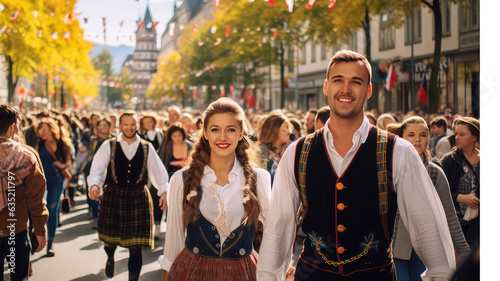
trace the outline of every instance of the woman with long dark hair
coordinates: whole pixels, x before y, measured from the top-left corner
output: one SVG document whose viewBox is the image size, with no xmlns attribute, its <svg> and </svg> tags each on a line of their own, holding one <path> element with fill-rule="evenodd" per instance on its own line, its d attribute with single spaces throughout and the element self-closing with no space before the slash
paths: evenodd
<svg viewBox="0 0 500 281">
<path fill-rule="evenodd" d="M 58 218 L 60 203 L 60 199 L 63 189 L 63 185 L 65 178 L 63 173 L 69 169 L 72 163 L 71 146 L 71 142 L 66 136 L 54 119 L 50 118 L 45 118 L 40 120 L 37 126 L 36 131 L 39 138 L 38 146 L 38 151 L 42 164 L 47 184 L 47 189 L 45 197 L 47 207 L 49 211 L 49 218 L 47 224 L 48 237 L 47 250 L 47 256 L 54 256 L 55 252 L 52 248 L 52 243 L 55 235 L 56 229 L 59 223 Z"/>
<path fill-rule="evenodd" d="M 167 225 L 164 253 L 158 260 L 164 271 L 163 280 L 247 280 L 256 280 L 256 268 L 258 255 L 252 247 L 256 226 L 259 220 L 265 225 L 265 219 L 268 212 L 270 193 L 270 177 L 268 173 L 252 164 L 253 158 L 250 152 L 251 144 L 245 135 L 244 112 L 236 102 L 228 98 L 221 98 L 208 106 L 203 116 L 203 130 L 192 151 L 189 166 L 174 174 L 170 183 Z"/>
<path fill-rule="evenodd" d="M 159 153 L 160 158 L 163 162 L 171 178 L 174 173 L 182 168 L 182 166 L 187 160 L 190 150 L 191 152 L 192 146 L 190 143 L 186 142 L 187 136 L 186 132 L 184 131 L 182 123 L 176 122 L 170 126 L 166 133 L 165 139 L 159 148 Z"/>
</svg>

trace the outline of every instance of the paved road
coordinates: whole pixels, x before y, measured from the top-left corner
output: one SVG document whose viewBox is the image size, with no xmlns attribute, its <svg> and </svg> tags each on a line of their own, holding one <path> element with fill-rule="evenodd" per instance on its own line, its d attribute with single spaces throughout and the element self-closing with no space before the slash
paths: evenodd
<svg viewBox="0 0 500 281">
<path fill-rule="evenodd" d="M 92 229 L 88 215 L 86 200 L 85 196 L 75 197 L 76 205 L 68 214 L 61 215 L 62 226 L 58 228 L 55 237 L 53 247 L 56 253 L 54 257 L 45 257 L 46 249 L 39 253 L 35 253 L 32 257 L 32 261 L 34 274 L 29 280 L 40 281 L 67 281 L 71 280 L 84 281 L 113 280 L 128 280 L 128 271 L 127 266 L 129 253 L 127 249 L 118 247 L 115 253 L 115 275 L 112 279 L 108 279 L 104 273 L 104 267 L 106 260 L 106 255 L 103 249 L 103 246 L 97 235 L 97 231 Z M 157 280 L 161 280 L 161 273 L 159 265 L 157 261 L 158 256 L 163 253 L 164 233 L 162 233 L 160 241 L 155 241 L 155 249 L 143 249 L 143 264 L 140 281 Z M 3 272 L 4 276 L 4 280 L 11 280 L 7 271 L 6 264 L 4 264 Z M 164 231 L 164 223 L 162 226 Z"/>
</svg>

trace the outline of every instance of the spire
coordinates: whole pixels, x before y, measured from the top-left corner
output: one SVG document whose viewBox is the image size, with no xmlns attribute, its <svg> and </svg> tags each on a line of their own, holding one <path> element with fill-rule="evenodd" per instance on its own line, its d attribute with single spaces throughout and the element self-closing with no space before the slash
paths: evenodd
<svg viewBox="0 0 500 281">
<path fill-rule="evenodd" d="M 149 2 L 146 8 L 146 12 L 144 18 L 144 23 L 147 24 L 149 22 L 153 22 L 149 7 Z"/>
</svg>

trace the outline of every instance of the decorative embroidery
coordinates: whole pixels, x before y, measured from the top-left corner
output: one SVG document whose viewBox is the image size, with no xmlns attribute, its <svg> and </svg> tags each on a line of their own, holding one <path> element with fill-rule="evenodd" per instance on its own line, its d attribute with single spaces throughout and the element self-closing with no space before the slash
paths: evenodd
<svg viewBox="0 0 500 281">
<path fill-rule="evenodd" d="M 147 171 L 147 166 L 148 148 L 148 142 L 142 139 L 140 139 L 140 144 L 142 145 L 144 157 L 143 162 L 142 169 L 140 174 L 137 180 L 136 185 L 137 185 L 141 182 L 144 175 Z"/>
<path fill-rule="evenodd" d="M 339 261 L 334 261 L 328 260 L 328 258 L 321 252 L 321 248 L 327 248 L 321 236 L 317 236 L 313 230 L 312 235 L 308 233 L 309 238 L 312 240 L 311 247 L 314 247 L 317 252 L 322 258 L 326 264 L 330 265 L 337 266 L 349 263 L 354 261 L 358 259 L 367 254 L 370 249 L 378 246 L 381 243 L 378 241 L 374 241 L 374 236 L 371 232 L 368 236 L 365 236 L 365 243 L 359 243 L 365 249 L 361 253 L 355 256 L 345 260 Z"/>
<path fill-rule="evenodd" d="M 115 162 L 116 156 L 115 158 L 116 152 L 116 146 L 117 142 L 116 138 L 113 138 L 111 141 L 111 160 L 110 158 L 111 166 L 112 178 L 116 184 L 118 184 L 118 180 L 116 175 Z"/>
<path fill-rule="evenodd" d="M 374 241 L 374 235 L 375 234 L 371 233 L 369 235 L 364 237 L 364 242 L 363 242 L 359 244 L 362 249 L 365 250 L 370 247 L 374 248 L 378 253 L 378 245 L 380 244 L 380 240 Z"/>
<path fill-rule="evenodd" d="M 116 148 L 117 142 L 116 138 L 114 138 L 110 141 L 111 143 L 111 157 L 110 161 L 111 165 L 112 178 L 116 184 L 118 184 L 118 180 L 116 174 L 115 161 L 116 157 Z M 136 185 L 137 185 L 141 182 L 143 177 L 147 170 L 147 166 L 148 146 L 148 142 L 144 140 L 140 139 L 140 143 L 142 146 L 144 154 L 143 164 L 142 169 L 137 181 L 136 180 Z"/>
<path fill-rule="evenodd" d="M 245 204 L 250 200 L 250 196 L 249 195 L 245 195 L 247 196 L 244 196 L 242 200 L 243 204 Z"/>
<path fill-rule="evenodd" d="M 315 232 L 313 230 L 312 235 L 309 232 L 308 235 L 311 240 L 312 240 L 311 245 L 313 248 L 317 246 L 319 246 L 321 248 L 325 248 L 327 247 L 323 241 L 323 238 L 321 236 L 317 236 Z"/>
</svg>

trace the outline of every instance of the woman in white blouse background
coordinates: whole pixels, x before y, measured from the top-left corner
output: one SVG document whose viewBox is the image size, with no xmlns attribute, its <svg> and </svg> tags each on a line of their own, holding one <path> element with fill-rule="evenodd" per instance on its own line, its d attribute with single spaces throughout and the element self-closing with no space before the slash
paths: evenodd
<svg viewBox="0 0 500 281">
<path fill-rule="evenodd" d="M 257 159 L 251 151 L 251 144 L 245 134 L 244 111 L 233 99 L 222 98 L 209 105 L 203 115 L 203 130 L 193 149 L 189 165 L 172 176 L 168 198 L 169 207 L 164 252 L 158 260 L 163 270 L 163 280 L 256 280 L 256 268 L 258 256 L 252 245 L 256 224 L 260 221 L 265 225 L 271 191 L 270 175 L 266 170 L 257 168 Z"/>
</svg>

